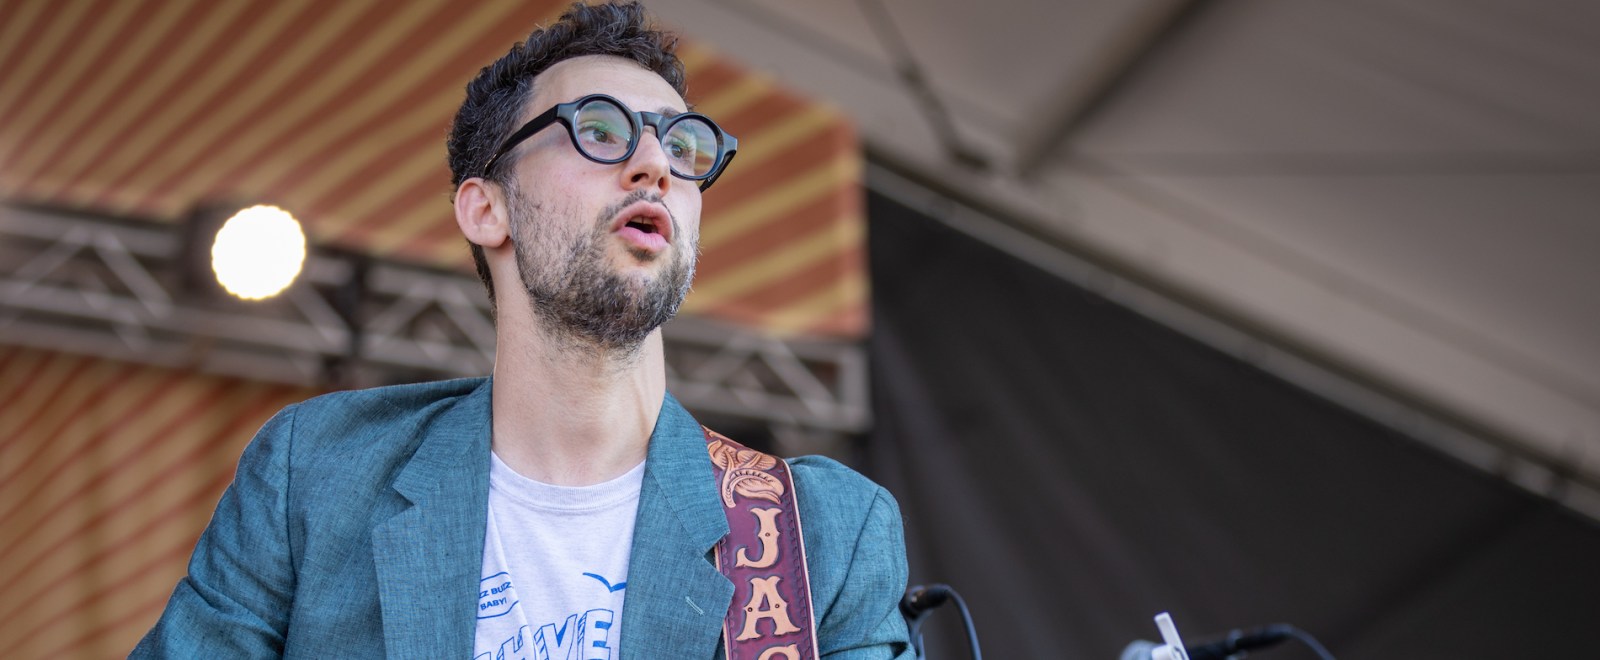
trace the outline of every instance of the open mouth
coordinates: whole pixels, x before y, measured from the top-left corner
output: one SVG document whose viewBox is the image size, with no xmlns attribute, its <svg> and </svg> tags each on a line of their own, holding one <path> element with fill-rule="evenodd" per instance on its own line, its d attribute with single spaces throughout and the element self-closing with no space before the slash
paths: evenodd
<svg viewBox="0 0 1600 660">
<path fill-rule="evenodd" d="M 613 224 L 614 230 L 639 246 L 653 250 L 658 250 L 668 245 L 671 240 L 672 228 L 670 216 L 660 204 L 642 201 L 625 208 Z"/>
</svg>

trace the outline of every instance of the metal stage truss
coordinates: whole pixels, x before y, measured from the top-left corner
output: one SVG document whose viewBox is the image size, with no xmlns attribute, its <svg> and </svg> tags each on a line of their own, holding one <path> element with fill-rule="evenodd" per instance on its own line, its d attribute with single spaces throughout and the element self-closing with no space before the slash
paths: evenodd
<svg viewBox="0 0 1600 660">
<path fill-rule="evenodd" d="M 244 302 L 225 295 L 209 274 L 209 253 L 195 260 L 193 225 L 133 221 L 56 209 L 0 203 L 0 342 L 274 382 L 333 388 L 357 387 L 489 374 L 494 360 L 494 327 L 488 302 L 476 277 L 313 247 L 298 281 L 275 299 Z M 683 317 L 664 328 L 669 388 L 689 409 L 765 423 L 783 450 L 834 453 L 847 436 L 863 432 L 870 422 L 865 350 L 855 342 L 777 337 L 705 319 Z"/>
</svg>

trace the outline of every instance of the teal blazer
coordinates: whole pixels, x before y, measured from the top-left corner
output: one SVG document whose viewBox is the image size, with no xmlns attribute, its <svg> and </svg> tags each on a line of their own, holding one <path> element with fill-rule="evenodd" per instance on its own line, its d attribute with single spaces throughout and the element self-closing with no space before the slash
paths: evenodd
<svg viewBox="0 0 1600 660">
<path fill-rule="evenodd" d="M 466 379 L 329 394 L 288 407 L 267 422 L 247 449 L 162 616 L 131 657 L 314 657 L 469 658 L 472 650 L 487 510 L 491 417 L 489 379 Z M 650 440 L 638 511 L 618 650 L 621 658 L 722 658 L 721 625 L 734 589 L 711 563 L 711 547 L 729 531 L 699 425 L 670 394 L 664 401 Z M 830 459 L 807 457 L 790 461 L 802 516 L 819 649 L 828 658 L 910 658 L 906 625 L 897 608 L 907 577 L 901 518 L 896 503 L 884 489 Z"/>
</svg>

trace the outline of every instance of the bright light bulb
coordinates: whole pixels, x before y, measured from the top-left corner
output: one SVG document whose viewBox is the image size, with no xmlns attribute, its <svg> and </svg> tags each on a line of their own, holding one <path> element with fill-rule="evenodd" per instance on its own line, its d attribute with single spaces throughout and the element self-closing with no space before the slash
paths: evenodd
<svg viewBox="0 0 1600 660">
<path fill-rule="evenodd" d="M 278 294 L 293 282 L 301 270 L 306 254 L 305 238 L 298 221 L 288 212 L 275 206 L 258 205 L 244 209 L 229 218 L 218 232 L 212 248 L 212 267 L 220 284 L 232 295 L 247 300 L 258 300 Z"/>
</svg>

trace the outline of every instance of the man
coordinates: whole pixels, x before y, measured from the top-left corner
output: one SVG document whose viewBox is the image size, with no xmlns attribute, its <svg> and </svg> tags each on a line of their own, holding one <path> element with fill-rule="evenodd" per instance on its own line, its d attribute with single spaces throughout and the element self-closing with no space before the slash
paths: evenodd
<svg viewBox="0 0 1600 660">
<path fill-rule="evenodd" d="M 161 619 L 134 651 L 136 657 L 377 656 L 431 658 L 713 658 L 723 654 L 723 623 L 736 587 L 710 560 L 730 525 L 708 451 L 709 436 L 665 390 L 660 330 L 686 294 L 694 271 L 702 194 L 731 158 L 736 142 L 708 119 L 688 112 L 674 38 L 651 29 L 638 4 L 573 6 L 556 24 L 535 33 L 473 79 L 449 137 L 455 213 L 496 307 L 498 352 L 493 377 L 330 394 L 287 408 L 267 423 L 252 442 Z M 908 657 L 906 627 L 896 608 L 906 577 L 901 521 L 894 501 L 883 489 L 826 458 L 801 458 L 789 464 L 803 528 L 813 617 L 816 649 L 824 658 Z M 762 600 L 767 635 L 789 616 Z"/>
</svg>

